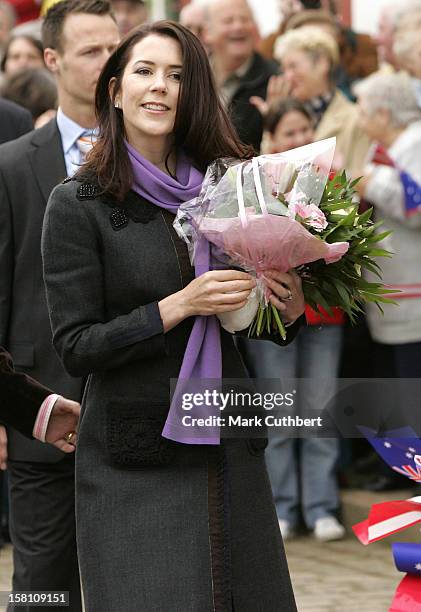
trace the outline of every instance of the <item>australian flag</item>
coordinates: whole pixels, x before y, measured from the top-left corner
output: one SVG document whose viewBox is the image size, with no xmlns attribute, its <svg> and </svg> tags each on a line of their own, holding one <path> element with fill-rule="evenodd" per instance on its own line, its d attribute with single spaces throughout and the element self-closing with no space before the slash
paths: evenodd
<svg viewBox="0 0 421 612">
<path fill-rule="evenodd" d="M 405 215 L 409 217 L 421 210 L 421 185 L 414 180 L 409 174 L 399 168 L 380 144 L 375 149 L 371 160 L 373 164 L 390 166 L 396 169 L 399 173 L 404 192 Z"/>
<path fill-rule="evenodd" d="M 414 482 L 421 483 L 421 441 L 415 432 L 411 427 L 403 427 L 396 430 L 385 431 L 380 438 L 374 430 L 360 426 L 360 430 L 383 460 L 394 470 L 400 474 L 405 476 Z"/>
<path fill-rule="evenodd" d="M 405 211 L 407 216 L 411 216 L 421 210 L 421 187 L 410 175 L 403 171 L 400 171 L 400 176 L 402 184 L 404 189 L 405 199 Z"/>
</svg>

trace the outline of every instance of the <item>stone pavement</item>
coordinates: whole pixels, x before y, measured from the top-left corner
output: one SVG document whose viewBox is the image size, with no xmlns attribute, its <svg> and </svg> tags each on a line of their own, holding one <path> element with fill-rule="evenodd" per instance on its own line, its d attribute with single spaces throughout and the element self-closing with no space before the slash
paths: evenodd
<svg viewBox="0 0 421 612">
<path fill-rule="evenodd" d="M 307 535 L 286 543 L 286 549 L 299 612 L 387 612 L 395 588 L 401 577 L 394 567 L 388 546 L 374 544 L 368 547 L 363 546 L 352 537 L 340 542 L 321 544 Z M 10 589 L 11 565 L 11 545 L 0 551 L 0 590 L 4 591 Z M 1 607 L 0 612 L 5 612 Z"/>
<path fill-rule="evenodd" d="M 0 551 L 0 591 L 2 592 L 10 590 L 11 586 L 12 562 L 12 549 L 11 545 L 5 545 Z M 6 609 L 0 606 L 0 612 L 4 612 Z"/>
<path fill-rule="evenodd" d="M 299 612 L 388 612 L 395 588 L 402 577 L 395 569 L 389 547 L 377 543 L 366 547 L 351 536 L 344 541 L 321 544 L 308 535 L 286 543 L 286 551 Z"/>
</svg>

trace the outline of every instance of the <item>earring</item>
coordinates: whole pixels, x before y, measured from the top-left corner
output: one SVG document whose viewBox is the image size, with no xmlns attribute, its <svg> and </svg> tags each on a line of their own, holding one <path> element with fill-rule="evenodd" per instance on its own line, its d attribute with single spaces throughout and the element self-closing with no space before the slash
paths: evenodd
<svg viewBox="0 0 421 612">
<path fill-rule="evenodd" d="M 116 103 L 114 105 L 116 109 L 119 109 L 120 107 L 118 102 L 114 102 Z"/>
</svg>

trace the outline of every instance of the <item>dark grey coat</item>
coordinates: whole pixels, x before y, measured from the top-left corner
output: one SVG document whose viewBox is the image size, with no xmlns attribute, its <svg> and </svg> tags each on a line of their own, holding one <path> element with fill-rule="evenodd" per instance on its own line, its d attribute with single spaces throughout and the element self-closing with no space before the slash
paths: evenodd
<svg viewBox="0 0 421 612">
<path fill-rule="evenodd" d="M 131 193 L 124 205 L 125 215 L 91 193 L 91 187 L 72 181 L 55 188 L 47 207 L 43 235 L 44 272 L 55 345 L 67 370 L 75 376 L 89 376 L 83 404 L 76 463 L 78 545 L 86 612 L 229 612 L 288 612 L 296 610 L 261 446 L 242 440 L 228 440 L 219 447 L 189 446 L 166 441 L 160 436 L 169 407 L 169 379 L 178 375 L 192 322 L 190 318 L 164 335 L 157 301 L 183 288 L 192 278 L 186 247 L 173 232 L 171 215 Z M 222 339 L 224 376 L 244 376 L 243 366 L 230 336 L 224 333 Z"/>
</svg>

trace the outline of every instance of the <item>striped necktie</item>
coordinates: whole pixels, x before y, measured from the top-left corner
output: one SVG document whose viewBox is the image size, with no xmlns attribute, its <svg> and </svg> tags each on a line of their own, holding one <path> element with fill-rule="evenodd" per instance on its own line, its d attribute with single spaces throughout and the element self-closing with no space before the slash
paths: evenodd
<svg viewBox="0 0 421 612">
<path fill-rule="evenodd" d="M 79 162 L 81 164 L 85 163 L 87 155 L 94 145 L 98 137 L 91 131 L 86 131 L 77 139 L 76 143 L 75 143 L 79 151 L 80 158 Z"/>
</svg>

